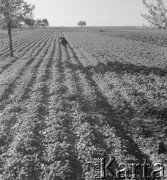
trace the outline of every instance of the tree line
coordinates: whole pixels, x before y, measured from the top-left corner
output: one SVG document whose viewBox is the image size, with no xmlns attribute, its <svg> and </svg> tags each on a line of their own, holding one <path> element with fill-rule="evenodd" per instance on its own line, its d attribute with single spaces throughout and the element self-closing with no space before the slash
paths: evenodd
<svg viewBox="0 0 167 180">
<path fill-rule="evenodd" d="M 12 21 L 11 24 L 11 28 L 20 28 L 25 25 L 29 27 L 38 27 L 42 25 L 49 26 L 49 22 L 46 18 L 42 19 L 38 19 L 36 20 L 32 18 L 26 18 L 24 19 L 20 20 L 22 21 Z M 5 29 L 9 28 L 7 26 L 7 24 L 1 16 L 0 18 L 0 28 Z"/>
</svg>

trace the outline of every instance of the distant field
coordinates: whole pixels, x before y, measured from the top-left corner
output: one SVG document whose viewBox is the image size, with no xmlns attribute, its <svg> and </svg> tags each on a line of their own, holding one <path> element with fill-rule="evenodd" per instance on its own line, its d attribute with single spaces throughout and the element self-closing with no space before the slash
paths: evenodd
<svg viewBox="0 0 167 180">
<path fill-rule="evenodd" d="M 128 28 L 115 27 L 66 28 L 61 27 L 17 32 L 13 32 L 14 58 L 9 58 L 8 39 L 7 34 L 0 32 L 0 172 L 2 179 L 7 180 L 25 179 L 28 180 L 44 180 L 48 174 L 53 175 L 56 180 L 94 180 L 94 175 L 93 168 L 88 168 L 86 164 L 96 157 L 100 158 L 104 157 L 108 158 L 113 156 L 117 159 L 114 164 L 114 169 L 118 168 L 118 163 L 125 162 L 144 163 L 143 159 L 148 159 L 151 163 L 155 163 L 159 162 L 165 165 L 165 172 L 167 177 L 167 54 L 167 40 L 164 32 L 153 30 L 146 28 L 138 28 L 134 27 Z M 60 45 L 60 37 L 64 36 L 68 42 L 67 46 Z M 136 171 L 140 180 L 141 171 Z M 108 175 L 107 179 L 112 179 Z"/>
<path fill-rule="evenodd" d="M 24 34 L 27 32 L 29 33 L 34 29 L 12 29 L 12 36 L 14 36 Z M 5 39 L 3 38 L 8 38 L 8 34 L 7 30 L 0 29 L 0 40 Z"/>
</svg>

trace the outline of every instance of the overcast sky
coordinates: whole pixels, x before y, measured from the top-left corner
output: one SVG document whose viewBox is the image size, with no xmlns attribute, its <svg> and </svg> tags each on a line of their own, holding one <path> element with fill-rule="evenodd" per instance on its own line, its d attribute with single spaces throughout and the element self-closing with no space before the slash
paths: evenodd
<svg viewBox="0 0 167 180">
<path fill-rule="evenodd" d="M 51 26 L 76 26 L 78 21 L 82 20 L 86 21 L 88 26 L 140 26 L 145 22 L 140 14 L 145 11 L 145 9 L 142 3 L 142 0 L 26 0 L 36 5 L 35 14 L 35 18 L 47 18 Z"/>
</svg>

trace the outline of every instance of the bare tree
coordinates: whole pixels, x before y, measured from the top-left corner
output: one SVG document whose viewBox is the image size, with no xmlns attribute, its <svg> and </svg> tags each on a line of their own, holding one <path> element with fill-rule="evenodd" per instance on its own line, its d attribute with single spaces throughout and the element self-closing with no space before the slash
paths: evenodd
<svg viewBox="0 0 167 180">
<path fill-rule="evenodd" d="M 36 6 L 32 6 L 34 5 L 29 4 L 23 0 L 0 0 L 0 15 L 2 18 L 4 23 L 7 25 L 9 38 L 10 56 L 13 57 L 13 53 L 12 38 L 11 30 L 12 28 L 12 23 L 15 22 L 19 22 L 24 20 L 25 18 L 32 17 L 33 14 L 32 13 L 35 7 Z"/>
<path fill-rule="evenodd" d="M 149 3 L 148 0 L 142 0 L 143 4 L 144 4 L 148 11 L 148 14 L 141 14 L 143 17 L 145 19 L 153 26 L 160 29 L 166 29 L 167 27 L 167 9 L 164 4 L 163 0 L 155 0 L 155 3 Z"/>
</svg>

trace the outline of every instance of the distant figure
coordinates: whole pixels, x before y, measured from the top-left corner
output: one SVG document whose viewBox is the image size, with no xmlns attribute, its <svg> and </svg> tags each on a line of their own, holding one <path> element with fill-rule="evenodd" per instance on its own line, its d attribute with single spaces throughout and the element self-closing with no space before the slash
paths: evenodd
<svg viewBox="0 0 167 180">
<path fill-rule="evenodd" d="M 68 42 L 67 41 L 64 37 L 60 37 L 60 43 L 64 46 L 66 46 Z"/>
</svg>

